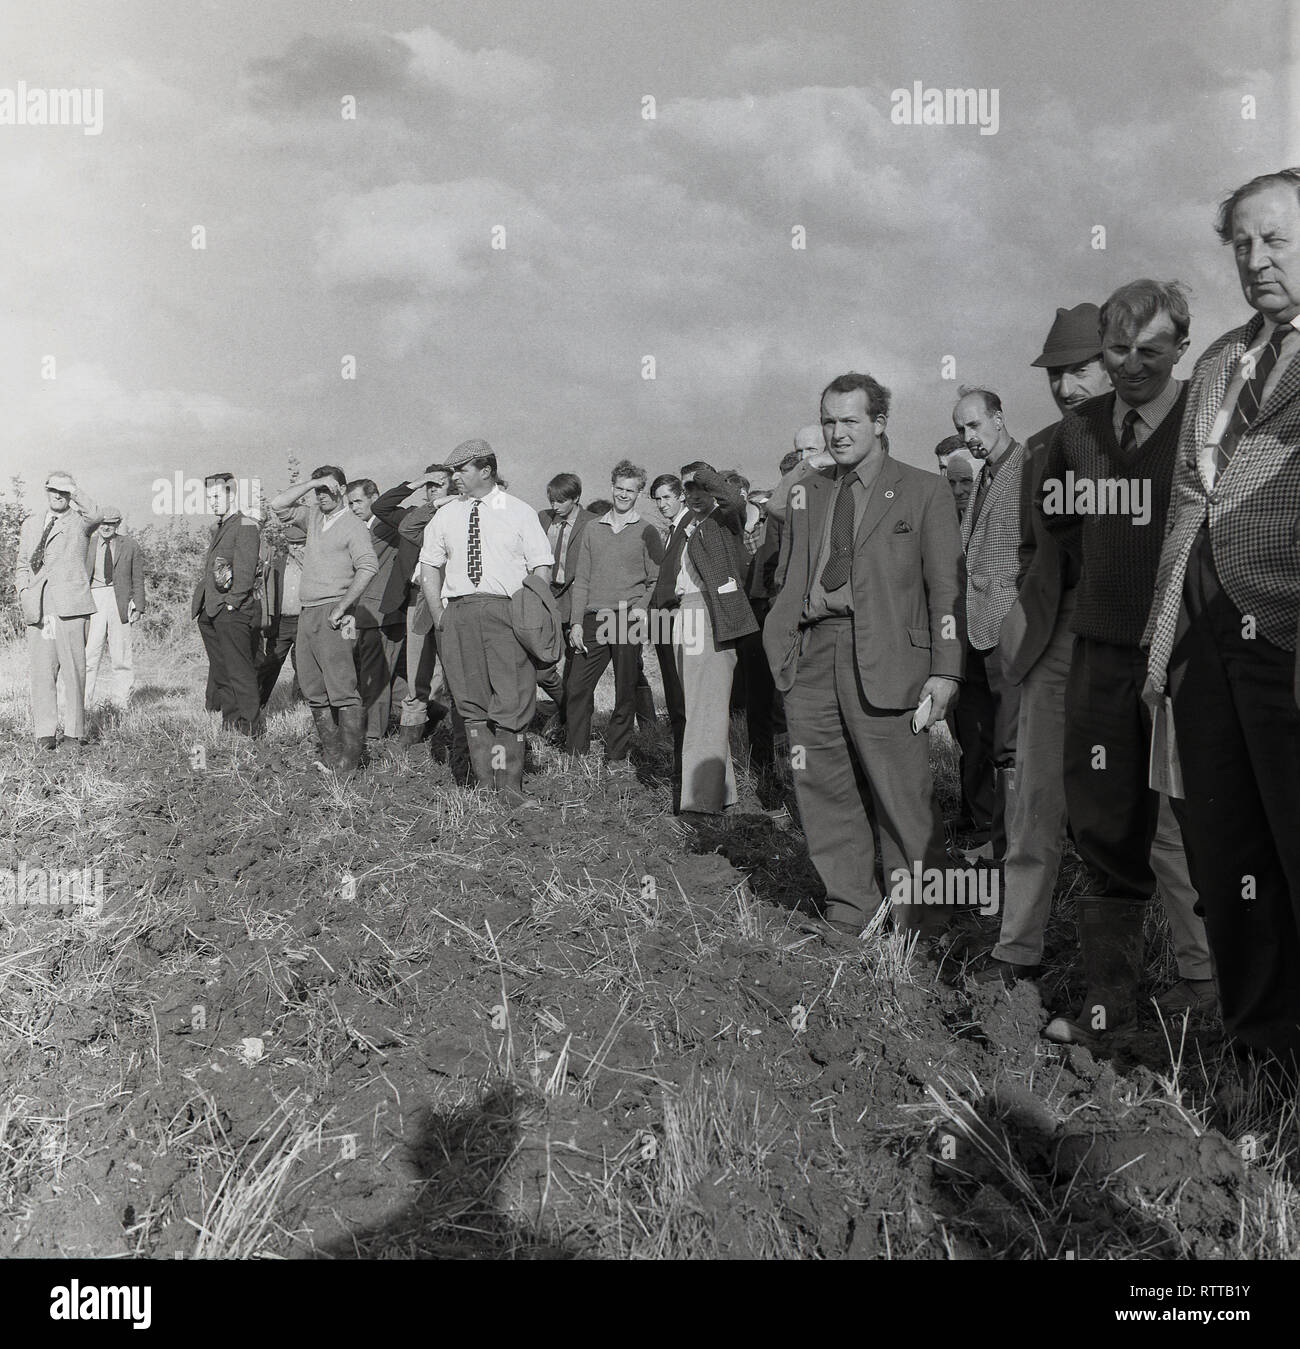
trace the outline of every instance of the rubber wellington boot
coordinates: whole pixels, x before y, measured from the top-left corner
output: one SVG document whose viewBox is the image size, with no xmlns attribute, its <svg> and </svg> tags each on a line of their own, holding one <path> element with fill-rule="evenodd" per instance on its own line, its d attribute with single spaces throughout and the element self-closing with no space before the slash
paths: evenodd
<svg viewBox="0 0 1300 1349">
<path fill-rule="evenodd" d="M 495 733 L 494 749 L 498 754 L 497 762 L 504 765 L 495 771 L 495 786 L 499 794 L 512 805 L 522 805 L 528 800 L 523 791 L 523 779 L 526 748 L 526 741 L 524 733 L 498 729 Z"/>
<path fill-rule="evenodd" d="M 361 767 L 365 741 L 365 710 L 361 704 L 340 708 L 338 712 L 341 746 L 337 766 L 337 772 L 353 772 Z"/>
<path fill-rule="evenodd" d="M 992 860 L 1000 866 L 1005 860 L 1007 845 L 1007 827 L 1012 816 L 1016 793 L 1017 771 L 1015 767 L 994 769 L 994 794 L 993 817 L 990 837 Z"/>
<path fill-rule="evenodd" d="M 399 728 L 398 739 L 402 748 L 409 749 L 419 744 L 424 737 L 428 723 L 425 721 L 416 723 L 402 723 Z"/>
<path fill-rule="evenodd" d="M 486 722 L 478 721 L 465 721 L 465 729 L 468 755 L 473 781 L 470 785 L 477 785 L 492 791 L 495 787 L 493 761 L 494 742 Z"/>
<path fill-rule="evenodd" d="M 311 710 L 316 732 L 318 736 L 321 760 L 328 769 L 335 770 L 338 766 L 338 761 L 342 746 L 342 742 L 340 730 L 334 719 L 333 709 L 327 706 L 323 707 L 312 706 Z"/>
<path fill-rule="evenodd" d="M 1093 898 L 1077 900 L 1077 920 L 1087 991 L 1080 1013 L 1071 1018 L 1057 1017 L 1044 1029 L 1044 1037 L 1057 1042 L 1096 1045 L 1109 1033 L 1135 1022 L 1137 1015 L 1137 990 L 1141 972 L 1145 902 L 1122 898 Z"/>
</svg>

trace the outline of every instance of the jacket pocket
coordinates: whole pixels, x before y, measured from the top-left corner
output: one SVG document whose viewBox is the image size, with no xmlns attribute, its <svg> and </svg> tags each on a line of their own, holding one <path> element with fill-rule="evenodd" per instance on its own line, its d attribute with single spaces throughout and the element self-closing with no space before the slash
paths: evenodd
<svg viewBox="0 0 1300 1349">
<path fill-rule="evenodd" d="M 913 646 L 929 649 L 931 645 L 931 635 L 928 627 L 910 627 L 907 629 L 909 640 Z"/>
</svg>

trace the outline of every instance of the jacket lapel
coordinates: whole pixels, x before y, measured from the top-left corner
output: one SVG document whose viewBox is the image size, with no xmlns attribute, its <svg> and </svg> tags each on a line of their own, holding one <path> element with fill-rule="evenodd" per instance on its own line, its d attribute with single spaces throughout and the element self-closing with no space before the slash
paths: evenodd
<svg viewBox="0 0 1300 1349">
<path fill-rule="evenodd" d="M 855 549 L 862 546 L 889 512 L 894 508 L 896 487 L 902 476 L 899 466 L 891 457 L 886 456 L 855 538 Z"/>
<path fill-rule="evenodd" d="M 1256 339 L 1263 326 L 1262 317 L 1256 314 L 1246 326 L 1241 336 L 1222 350 L 1208 393 L 1203 389 L 1198 397 L 1195 425 L 1195 442 L 1192 448 L 1198 478 L 1203 492 L 1209 495 L 1212 489 L 1204 477 L 1201 450 L 1208 440 L 1228 387 L 1241 356 Z"/>
<path fill-rule="evenodd" d="M 806 508 L 808 513 L 808 527 L 806 534 L 808 587 L 811 586 L 824 530 L 829 501 L 833 488 L 830 480 L 820 470 L 795 486 L 792 491 L 802 484 L 807 492 Z"/>
</svg>

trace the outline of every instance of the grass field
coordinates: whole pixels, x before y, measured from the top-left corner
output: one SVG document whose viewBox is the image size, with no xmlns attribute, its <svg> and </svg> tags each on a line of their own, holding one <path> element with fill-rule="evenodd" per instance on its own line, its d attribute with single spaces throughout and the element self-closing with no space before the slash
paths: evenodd
<svg viewBox="0 0 1300 1349">
<path fill-rule="evenodd" d="M 408 754 L 387 743 L 368 771 L 340 784 L 314 765 L 307 712 L 279 688 L 264 741 L 226 738 L 202 708 L 203 665 L 193 632 L 137 653 L 138 695 L 127 709 L 98 709 L 88 751 L 40 753 L 31 745 L 23 648 L 0 648 L 0 865 L 102 870 L 103 911 L 35 904 L 0 908 L 0 1243 L 11 1255 L 381 1257 L 1117 1258 L 1171 1256 L 1291 1258 L 1299 1254 L 1295 1106 L 1239 1072 L 1214 1023 L 1160 1022 L 1153 1007 L 1100 1058 L 1041 1040 L 1046 1013 L 1033 987 L 992 992 L 918 966 L 881 924 L 855 945 L 803 933 L 791 906 L 818 890 L 793 818 L 744 808 L 724 825 L 696 831 L 670 815 L 666 732 L 638 734 L 635 778 L 611 778 L 598 750 L 574 768 L 537 735 L 530 739 L 530 788 L 547 809 L 516 811 L 452 784 L 445 739 Z M 1075 995 L 1070 864 L 1049 939 L 1048 1001 Z M 1147 993 L 1173 979 L 1162 916 L 1151 906 Z M 951 747 L 933 747 L 945 803 L 955 804 Z"/>
</svg>

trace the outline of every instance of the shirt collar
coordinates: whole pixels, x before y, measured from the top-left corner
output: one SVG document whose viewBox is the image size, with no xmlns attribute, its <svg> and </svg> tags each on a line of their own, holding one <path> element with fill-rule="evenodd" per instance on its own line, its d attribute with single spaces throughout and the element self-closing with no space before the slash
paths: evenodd
<svg viewBox="0 0 1300 1349">
<path fill-rule="evenodd" d="M 671 523 L 673 529 L 692 513 L 687 505 L 683 504 L 679 511 L 674 517 Z"/>
<path fill-rule="evenodd" d="M 1177 402 L 1181 392 L 1182 382 L 1175 378 L 1171 378 L 1164 389 L 1155 399 L 1135 408 L 1117 394 L 1114 418 L 1114 426 L 1119 427 L 1130 410 L 1136 410 L 1140 420 L 1152 431 L 1158 428 Z"/>
<path fill-rule="evenodd" d="M 640 515 L 635 509 L 623 518 L 623 527 L 640 522 Z M 616 514 L 612 508 L 605 515 L 601 517 L 600 523 L 609 525 L 613 527 L 617 519 Z"/>
</svg>

